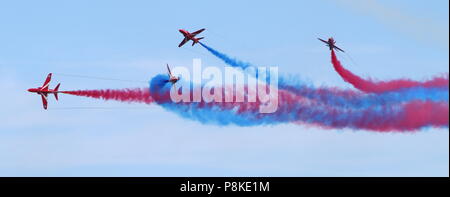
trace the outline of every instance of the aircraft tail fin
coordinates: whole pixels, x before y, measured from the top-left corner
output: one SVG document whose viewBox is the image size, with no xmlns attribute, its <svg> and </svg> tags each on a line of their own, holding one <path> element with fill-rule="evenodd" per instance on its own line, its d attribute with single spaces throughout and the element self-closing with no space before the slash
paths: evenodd
<svg viewBox="0 0 450 197">
<path fill-rule="evenodd" d="M 58 83 L 54 90 L 55 91 L 54 95 L 56 100 L 58 100 L 58 90 L 60 86 L 60 83 Z"/>
<path fill-rule="evenodd" d="M 193 46 L 197 43 L 199 43 L 199 40 L 204 39 L 204 37 L 199 37 L 201 38 L 197 38 L 193 43 L 192 46 Z"/>
</svg>

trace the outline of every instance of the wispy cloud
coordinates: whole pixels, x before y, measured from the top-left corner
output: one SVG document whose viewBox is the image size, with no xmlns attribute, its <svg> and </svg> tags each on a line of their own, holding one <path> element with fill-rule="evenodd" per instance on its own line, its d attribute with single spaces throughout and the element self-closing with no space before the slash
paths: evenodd
<svg viewBox="0 0 450 197">
<path fill-rule="evenodd" d="M 367 0 L 363 1 L 355 0 L 335 0 L 339 3 L 356 11 L 370 16 L 400 32 L 404 33 L 410 37 L 419 41 L 424 42 L 448 49 L 449 45 L 449 33 L 447 24 L 439 24 L 435 21 L 422 17 L 423 13 L 413 15 L 402 10 L 384 4 L 376 0 Z"/>
</svg>

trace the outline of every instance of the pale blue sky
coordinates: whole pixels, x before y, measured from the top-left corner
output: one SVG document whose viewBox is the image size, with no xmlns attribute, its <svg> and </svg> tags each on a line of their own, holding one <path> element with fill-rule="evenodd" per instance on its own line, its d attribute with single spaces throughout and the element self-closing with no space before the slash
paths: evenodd
<svg viewBox="0 0 450 197">
<path fill-rule="evenodd" d="M 260 127 L 212 126 L 184 119 L 155 105 L 130 104 L 63 95 L 58 102 L 51 98 L 48 111 L 42 110 L 40 98 L 24 90 L 41 85 L 47 72 L 55 72 L 52 87 L 59 81 L 63 90 L 110 88 L 145 87 L 147 83 L 139 83 L 73 78 L 60 74 L 72 74 L 146 81 L 156 74 L 165 72 L 164 64 L 168 62 L 174 66 L 191 66 L 193 58 L 201 58 L 205 66 L 224 67 L 223 63 L 199 46 L 178 48 L 181 36 L 177 30 L 183 28 L 194 30 L 205 27 L 205 43 L 232 56 L 260 65 L 279 66 L 280 73 L 293 73 L 317 85 L 351 88 L 332 69 L 328 51 L 316 38 L 334 36 L 340 47 L 348 51 L 357 64 L 342 59 L 348 68 L 361 75 L 381 79 L 407 77 L 419 80 L 448 72 L 449 59 L 448 52 L 448 0 L 430 1 L 369 1 L 365 4 L 352 0 L 295 1 L 174 1 L 86 1 L 19 1 L 0 1 L 0 87 L 4 92 L 0 100 L 3 105 L 0 111 L 0 176 L 449 176 L 449 129 L 428 129 L 412 133 L 377 133 L 355 130 L 327 130 L 290 124 Z M 70 109 L 79 107 L 103 107 L 108 109 Z"/>
</svg>

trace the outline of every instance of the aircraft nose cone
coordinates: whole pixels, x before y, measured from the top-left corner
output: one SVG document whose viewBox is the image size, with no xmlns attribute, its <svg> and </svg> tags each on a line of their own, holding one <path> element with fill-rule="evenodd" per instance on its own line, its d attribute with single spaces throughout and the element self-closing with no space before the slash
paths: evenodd
<svg viewBox="0 0 450 197">
<path fill-rule="evenodd" d="M 32 90 L 31 88 L 26 91 L 30 92 L 32 91 Z"/>
</svg>

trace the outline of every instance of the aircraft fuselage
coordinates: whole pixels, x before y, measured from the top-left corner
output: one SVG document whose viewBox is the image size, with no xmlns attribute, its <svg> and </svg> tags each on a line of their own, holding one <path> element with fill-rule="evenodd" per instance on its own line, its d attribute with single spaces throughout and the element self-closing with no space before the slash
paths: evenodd
<svg viewBox="0 0 450 197">
<path fill-rule="evenodd" d="M 41 88 L 31 88 L 27 90 L 29 91 L 28 92 L 36 93 L 38 94 L 45 93 L 49 94 L 50 93 L 57 93 L 60 91 L 56 91 L 51 89 L 45 90 L 41 90 Z"/>
<path fill-rule="evenodd" d="M 191 40 L 197 43 L 198 41 L 198 39 L 193 36 L 192 35 L 192 34 L 185 30 L 181 29 L 178 31 L 183 34 L 185 38 L 188 38 L 186 39 Z"/>
</svg>

